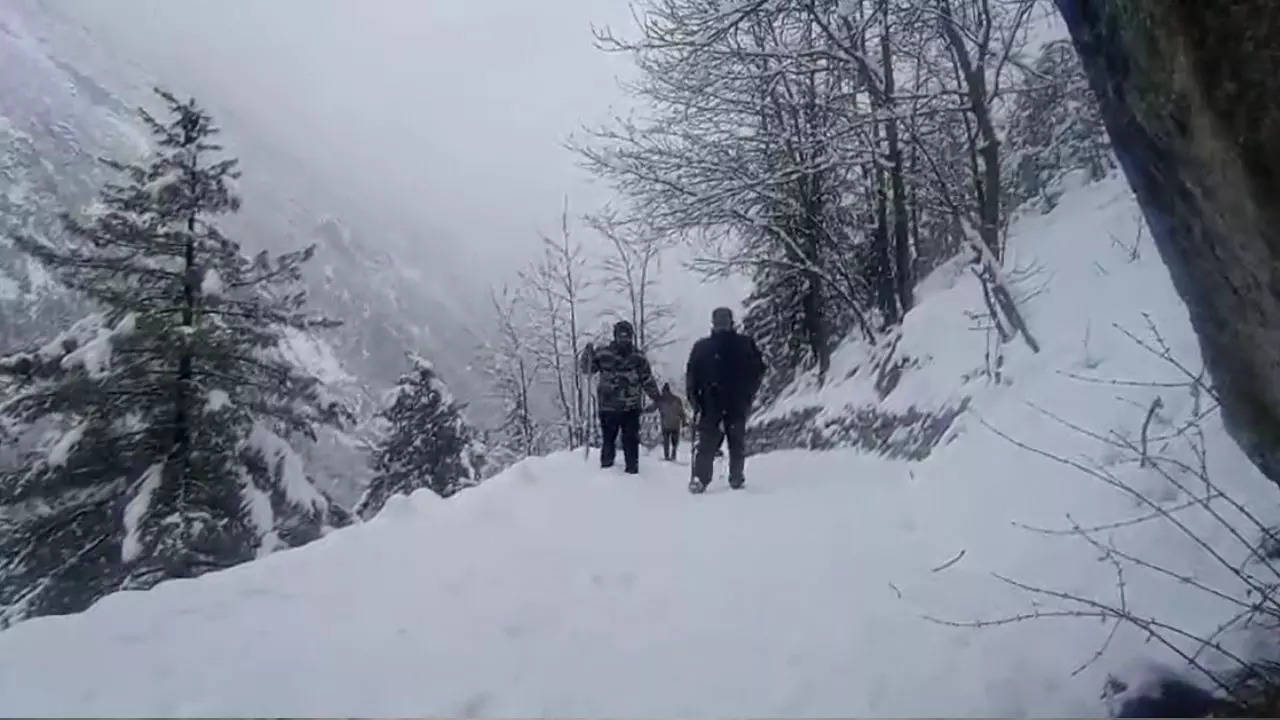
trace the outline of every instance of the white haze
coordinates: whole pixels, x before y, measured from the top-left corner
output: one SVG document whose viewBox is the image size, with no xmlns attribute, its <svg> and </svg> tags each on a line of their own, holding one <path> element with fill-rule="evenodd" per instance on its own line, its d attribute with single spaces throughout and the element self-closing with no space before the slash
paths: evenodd
<svg viewBox="0 0 1280 720">
<path fill-rule="evenodd" d="M 589 178 L 563 143 L 574 132 L 625 110 L 628 102 L 618 83 L 631 70 L 630 59 L 595 48 L 592 25 L 630 32 L 633 20 L 627 0 L 361 0 L 122 0 L 115 2 L 44 0 L 174 92 L 199 96 L 232 134 L 297 160 L 347 206 L 316 210 L 355 215 L 367 223 L 356 228 L 365 239 L 409 227 L 421 254 L 404 261 L 420 268 L 443 262 L 475 292 L 460 304 L 482 307 L 488 287 L 506 282 L 540 250 L 539 232 L 555 236 L 565 195 L 574 216 L 598 208 L 612 197 L 607 188 Z M 740 279 L 707 284 L 680 266 L 691 254 L 680 250 L 663 262 L 659 299 L 675 300 L 675 342 L 652 356 L 660 375 L 679 382 L 691 340 L 707 331 L 710 310 L 720 303 L 737 306 L 748 288 Z M 608 253 L 607 243 L 579 225 L 573 229 L 592 255 Z M 257 157 L 241 157 L 250 173 Z"/>
<path fill-rule="evenodd" d="M 561 143 L 580 125 L 605 118 L 621 99 L 616 77 L 626 71 L 627 59 L 595 50 L 590 25 L 630 22 L 626 0 L 560 0 L 543 4 L 521 0 L 211 0 L 49 1 L 177 92 L 201 96 L 210 107 L 228 109 L 238 135 L 249 135 L 309 164 L 334 191 L 362 207 L 362 214 L 388 213 L 425 229 L 423 263 L 441 255 L 483 260 L 481 281 L 497 281 L 537 250 L 537 229 L 553 229 L 564 193 L 582 210 L 606 200 L 604 189 L 590 184 Z M 452 244 L 448 252 L 432 253 L 432 242 Z"/>
</svg>

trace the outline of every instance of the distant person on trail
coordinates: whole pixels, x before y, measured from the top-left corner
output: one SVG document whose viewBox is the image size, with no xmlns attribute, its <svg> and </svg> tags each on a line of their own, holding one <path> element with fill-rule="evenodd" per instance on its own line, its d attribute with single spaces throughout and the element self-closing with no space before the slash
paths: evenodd
<svg viewBox="0 0 1280 720">
<path fill-rule="evenodd" d="M 634 344 L 635 332 L 630 322 L 620 321 L 613 326 L 613 342 L 597 350 L 589 343 L 585 346 L 580 359 L 580 367 L 587 375 L 598 374 L 597 395 L 602 435 L 600 459 L 602 468 L 609 468 L 615 463 L 617 436 L 621 434 L 626 473 L 638 474 L 640 417 L 643 404 L 642 395 L 647 395 L 656 402 L 661 398 L 649 362 Z"/>
<path fill-rule="evenodd" d="M 684 401 L 672 391 L 669 383 L 665 383 L 662 388 L 662 393 L 658 400 L 645 411 L 657 409 L 659 413 L 661 423 L 664 460 L 676 461 L 680 432 L 687 423 L 687 417 Z"/>
<path fill-rule="evenodd" d="M 731 310 L 722 306 L 712 312 L 712 334 L 695 342 L 689 357 L 686 373 L 687 394 L 695 410 L 696 439 L 690 492 L 701 493 L 711 481 L 715 456 L 723 440 L 728 440 L 729 462 L 729 482 L 732 488 L 739 489 L 744 483 L 746 421 L 763 378 L 765 367 L 761 353 L 753 339 L 736 331 Z"/>
</svg>

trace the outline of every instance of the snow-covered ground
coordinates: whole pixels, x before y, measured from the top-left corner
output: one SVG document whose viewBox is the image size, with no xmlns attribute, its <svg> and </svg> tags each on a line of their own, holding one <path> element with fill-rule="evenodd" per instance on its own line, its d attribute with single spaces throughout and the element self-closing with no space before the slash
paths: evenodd
<svg viewBox="0 0 1280 720">
<path fill-rule="evenodd" d="M 902 342 L 920 362 L 884 402 L 935 408 L 959 391 L 973 399 L 944 444 L 921 464 L 887 460 L 850 451 L 773 453 L 750 459 L 747 490 L 733 493 L 721 481 L 702 497 L 687 494 L 688 466 L 645 458 L 639 478 L 601 471 L 577 452 L 532 459 L 446 502 L 425 492 L 393 500 L 374 521 L 228 571 L 107 598 L 79 616 L 30 620 L 0 634 L 0 715 L 400 715 L 566 716 L 1099 715 L 1105 710 L 1099 696 L 1105 672 L 1160 650 L 1122 629 L 1103 658 L 1075 676 L 1110 631 L 1098 620 L 1046 619 L 979 630 L 948 627 L 924 618 L 972 620 L 1029 611 L 1034 599 L 991 575 L 1108 601 L 1115 599 L 1115 569 L 1079 538 L 1031 533 L 1013 523 L 1052 527 L 1106 523 L 1146 514 L 1135 501 L 1092 477 L 1014 446 L 991 428 L 1038 448 L 1095 463 L 1170 507 L 1188 499 L 1155 473 L 1049 418 L 1041 409 L 1096 432 L 1137 433 L 1156 394 L 1164 406 L 1152 420 L 1151 437 L 1170 436 L 1195 408 L 1185 388 L 1087 383 L 1068 374 L 1122 381 L 1179 382 L 1179 373 L 1123 336 L 1113 322 L 1144 337 L 1146 311 L 1179 361 L 1196 371 L 1200 367 L 1194 335 L 1148 237 L 1134 259 L 1122 246 L 1136 237 L 1138 215 L 1125 185 L 1114 179 L 1070 190 L 1053 213 L 1017 221 L 1010 244 L 1018 262 L 1043 268 L 1025 310 L 1043 351 L 1010 344 L 1001 385 L 970 374 L 983 366 L 983 333 L 970 330 L 965 311 L 982 307 L 972 276 L 944 270 L 924 282 L 922 302 L 907 321 Z M 1228 605 L 1159 576 L 1130 571 L 1124 579 L 1129 610 L 1196 632 L 1209 632 L 1230 613 Z M 1131 553 L 1233 592 L 1233 578 L 1168 523 L 1147 522 L 1101 536 Z M 1212 415 L 1203 426 L 1211 477 L 1269 521 L 1278 518 L 1274 489 L 1248 464 Z M 1180 511 L 1184 522 L 1237 563 L 1245 551 L 1198 508 Z M 858 387 L 837 385 L 809 398 L 834 408 L 858 397 Z M 1152 443 L 1159 452 L 1180 454 L 1185 435 Z"/>
</svg>

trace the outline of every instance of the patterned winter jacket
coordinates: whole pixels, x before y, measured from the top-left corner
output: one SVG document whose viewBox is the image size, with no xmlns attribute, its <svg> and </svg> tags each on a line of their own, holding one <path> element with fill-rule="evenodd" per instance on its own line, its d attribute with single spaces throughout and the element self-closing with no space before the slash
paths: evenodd
<svg viewBox="0 0 1280 720">
<path fill-rule="evenodd" d="M 660 394 L 649 363 L 639 350 L 616 343 L 612 343 L 592 351 L 584 351 L 581 361 L 581 369 L 588 374 L 599 374 L 597 390 L 599 411 L 606 412 L 642 410 L 644 394 L 656 401 Z"/>
</svg>

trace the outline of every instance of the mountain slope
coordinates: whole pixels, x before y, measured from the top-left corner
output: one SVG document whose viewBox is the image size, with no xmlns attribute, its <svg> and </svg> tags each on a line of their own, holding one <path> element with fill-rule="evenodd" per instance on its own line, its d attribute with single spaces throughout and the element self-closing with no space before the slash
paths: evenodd
<svg viewBox="0 0 1280 720">
<path fill-rule="evenodd" d="M 479 291 L 463 282 L 456 270 L 463 266 L 459 246 L 418 227 L 406 217 L 359 206 L 340 189 L 324 185 L 306 163 L 254 137 L 216 98 L 200 98 L 224 130 L 222 141 L 244 170 L 238 186 L 245 203 L 241 212 L 222 226 L 252 254 L 263 248 L 278 254 L 315 242 L 317 254 L 305 269 L 310 302 L 317 311 L 344 321 L 343 327 L 298 341 L 309 348 L 303 357 L 342 367 L 328 374 L 332 392 L 352 405 L 363 419 L 373 414 L 377 390 L 391 386 L 406 365 L 405 352 L 411 350 L 430 356 L 460 398 L 481 399 L 487 381 L 469 368 L 478 339 L 472 331 L 484 316 Z M 101 44 L 93 33 L 43 0 L 9 0 L 0 6 L 0 162 L 0 352 L 12 352 L 44 342 L 82 316 L 86 309 L 41 267 L 14 248 L 8 236 L 24 234 L 58 243 L 63 237 L 60 213 L 82 211 L 105 182 L 117 179 L 97 158 L 131 161 L 149 150 L 149 140 L 136 115 L 137 104 L 154 108 L 151 74 Z M 348 507 L 360 496 L 365 459 L 354 437 L 326 432 L 318 445 L 307 449 L 324 489 Z M 186 88 L 170 89 L 185 97 Z"/>
<path fill-rule="evenodd" d="M 1154 253 L 1123 249 L 1137 231 L 1132 196 L 1115 176 L 1099 184 L 1069 188 L 1052 214 L 1020 218 L 1009 241 L 1019 260 L 1041 266 L 1043 290 L 1025 303 L 1045 351 L 1009 344 L 1000 383 L 975 377 L 986 345 L 965 314 L 980 304 L 973 278 L 957 271 L 930 278 L 899 342 L 915 362 L 883 399 L 857 384 L 872 381 L 856 372 L 826 389 L 795 387 L 789 402 L 835 414 L 866 403 L 937 409 L 961 393 L 971 401 L 927 459 L 913 463 L 852 452 L 771 452 L 748 461 L 748 489 L 731 493 L 721 480 L 703 497 L 686 493 L 687 467 L 645 459 L 639 478 L 599 470 L 576 453 L 528 460 L 445 503 L 426 492 L 396 499 L 374 520 L 297 549 L 192 581 L 172 581 L 145 593 L 117 593 L 79 616 L 33 619 L 0 634 L 0 713 L 172 715 L 788 715 L 1098 715 L 1104 710 L 1097 697 L 1108 669 L 1158 651 L 1142 634 L 1122 626 L 1102 660 L 1073 676 L 1111 632 L 1095 619 L 1047 619 L 978 630 L 944 626 L 921 617 L 969 620 L 1029 612 L 1035 598 L 992 577 L 991 573 L 1112 603 L 1116 570 L 1078 537 L 1027 532 L 1014 522 L 1053 528 L 1121 522 L 1149 513 L 1134 497 L 1059 462 L 1019 449 L 1000 435 L 1099 467 L 1169 509 L 1195 499 L 1107 444 L 1067 429 L 1036 407 L 1103 435 L 1136 438 L 1155 396 L 1163 400 L 1149 423 L 1153 452 L 1188 459 L 1180 429 L 1197 412 L 1209 477 L 1268 522 L 1280 519 L 1274 493 L 1167 364 L 1122 335 L 1113 322 L 1142 335 L 1145 311 L 1176 358 L 1188 368 L 1200 367 L 1190 323 Z M 1167 522 L 1117 526 L 1103 537 L 1132 554 L 1233 594 L 1241 591 L 1237 579 Z M 1226 601 L 1191 592 L 1177 580 L 1133 569 L 1124 576 L 1127 608 L 1196 633 L 1209 633 L 1232 612 Z M 1248 552 L 1202 508 L 1176 510 L 1181 521 L 1236 566 Z M 1212 510 L 1244 527 L 1237 512 L 1215 500 Z M 1085 383 L 1070 374 L 1110 380 Z M 1233 649 L 1248 638 L 1227 636 Z"/>
</svg>

